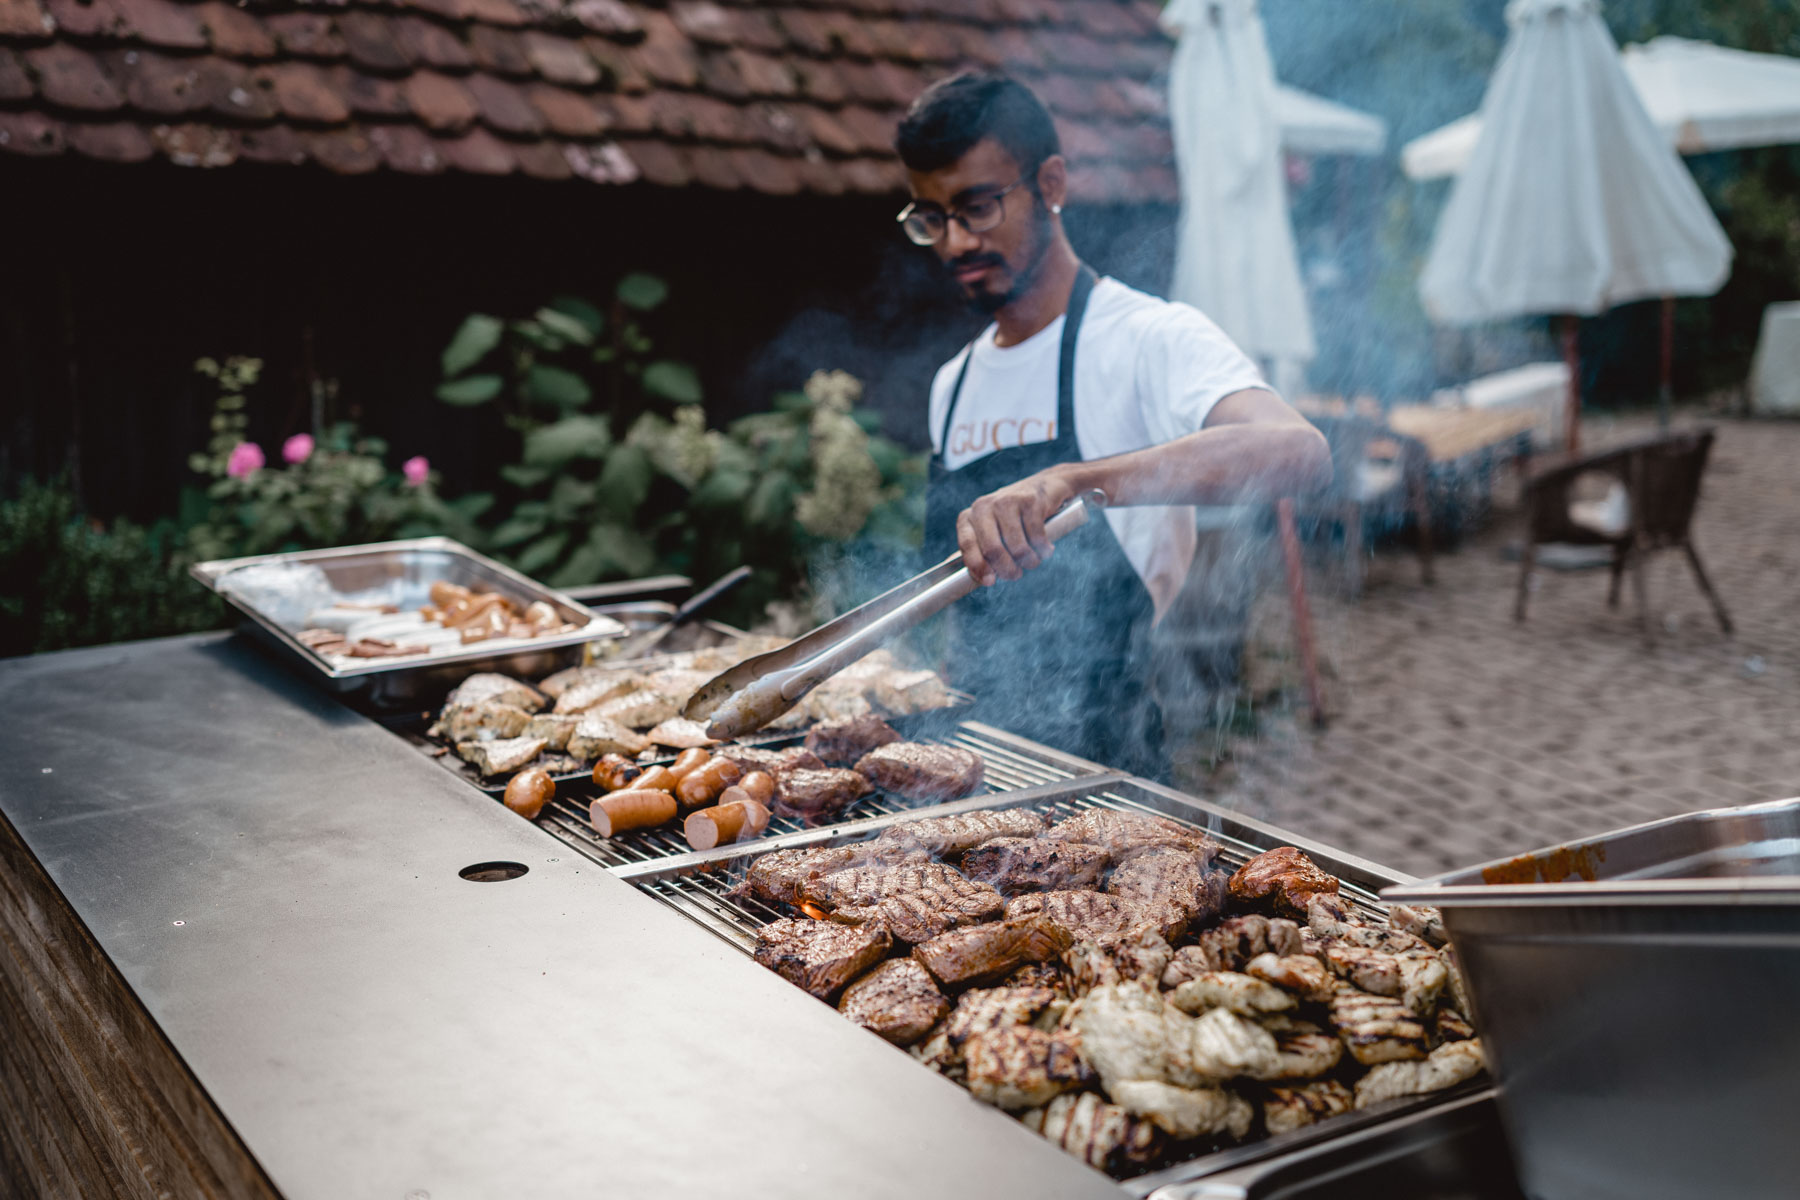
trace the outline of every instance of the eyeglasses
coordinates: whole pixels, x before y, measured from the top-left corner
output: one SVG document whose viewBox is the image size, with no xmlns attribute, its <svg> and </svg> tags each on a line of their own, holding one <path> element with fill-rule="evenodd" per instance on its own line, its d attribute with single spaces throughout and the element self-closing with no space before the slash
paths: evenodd
<svg viewBox="0 0 1800 1200">
<path fill-rule="evenodd" d="M 949 220 L 956 220 L 968 233 L 975 234 L 991 231 L 1004 221 L 1004 198 L 1028 180 L 1023 176 L 1012 184 L 998 191 L 973 198 L 947 212 L 935 205 L 923 206 L 917 203 L 910 204 L 899 213 L 896 219 L 909 239 L 920 246 L 934 246 L 946 236 Z"/>
</svg>

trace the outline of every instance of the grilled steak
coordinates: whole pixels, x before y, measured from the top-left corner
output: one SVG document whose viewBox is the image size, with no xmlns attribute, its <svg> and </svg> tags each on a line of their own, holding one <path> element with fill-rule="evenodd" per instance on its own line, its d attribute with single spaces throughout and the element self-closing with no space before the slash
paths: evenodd
<svg viewBox="0 0 1800 1200">
<path fill-rule="evenodd" d="M 1106 891 L 1163 913 L 1162 924 L 1168 936 L 1175 937 L 1193 925 L 1211 923 L 1223 909 L 1227 892 L 1227 877 L 1223 871 L 1206 871 L 1206 857 L 1183 849 L 1161 846 L 1141 851 L 1115 869 Z"/>
<path fill-rule="evenodd" d="M 1282 915 L 1307 916 L 1307 901 L 1315 894 L 1338 892 L 1339 881 L 1312 862 L 1304 853 L 1293 847 L 1279 847 L 1257 855 L 1232 875 L 1229 884 L 1231 896 L 1247 903 L 1260 902 Z"/>
<path fill-rule="evenodd" d="M 1057 1096 L 1047 1106 L 1021 1114 L 1020 1121 L 1053 1144 L 1100 1170 L 1129 1163 L 1138 1164 L 1149 1162 L 1157 1155 L 1163 1138 L 1150 1122 L 1136 1119 L 1122 1107 L 1108 1102 L 1092 1091 Z"/>
<path fill-rule="evenodd" d="M 1355 1105 L 1359 1109 L 1400 1096 L 1421 1094 L 1446 1088 L 1473 1077 L 1486 1067 L 1479 1039 L 1447 1043 L 1433 1051 L 1421 1062 L 1394 1062 L 1376 1066 L 1357 1082 Z"/>
<path fill-rule="evenodd" d="M 923 819 L 889 827 L 876 839 L 881 843 L 925 851 L 934 856 L 953 856 L 997 838 L 1032 838 L 1044 831 L 1046 823 L 1042 816 L 1020 809 L 1007 809 Z"/>
<path fill-rule="evenodd" d="M 723 757 L 735 763 L 746 773 L 762 771 L 777 779 L 785 772 L 798 769 L 820 769 L 826 765 L 809 751 L 801 747 L 791 747 L 780 751 L 726 744 L 712 751 L 714 757 Z"/>
<path fill-rule="evenodd" d="M 1352 1110 L 1355 1105 L 1354 1098 L 1348 1089 L 1336 1081 L 1324 1081 L 1300 1086 L 1277 1086 L 1269 1089 L 1263 1107 L 1266 1128 L 1271 1136 L 1285 1133 Z"/>
<path fill-rule="evenodd" d="M 776 776 L 775 812 L 781 815 L 799 818 L 810 824 L 829 819 L 872 790 L 868 779 L 857 771 L 841 768 L 799 769 L 788 770 Z"/>
<path fill-rule="evenodd" d="M 879 923 L 901 940 L 916 945 L 954 928 L 995 919 L 1004 910 L 1004 900 L 988 885 L 975 883 L 944 864 L 921 861 L 863 866 L 808 879 L 801 886 L 801 897 L 826 909 L 834 920 L 852 924 Z"/>
<path fill-rule="evenodd" d="M 875 748 L 856 762 L 856 769 L 881 789 L 914 800 L 935 801 L 956 799 L 973 793 L 981 784 L 985 765 L 979 755 L 959 747 L 906 742 L 895 742 Z"/>
<path fill-rule="evenodd" d="M 996 838 L 968 851 L 963 855 L 962 869 L 969 877 L 990 883 L 1007 896 L 1036 891 L 1096 888 L 1109 862 L 1107 851 L 1100 848 L 1079 843 L 1063 842 L 1040 838 Z"/>
<path fill-rule="evenodd" d="M 1077 941 L 1103 942 L 1129 937 L 1156 927 L 1157 923 L 1150 912 L 1141 905 L 1105 893 L 1086 891 L 1051 891 L 1025 894 L 1006 903 L 1007 918 L 1041 914 L 1069 931 Z"/>
<path fill-rule="evenodd" d="M 1013 970 L 1002 982 L 1002 986 L 1015 987 L 1047 987 L 1062 993 L 1070 991 L 1068 977 L 1056 962 L 1028 962 Z"/>
<path fill-rule="evenodd" d="M 1039 916 L 1029 916 L 1007 921 L 983 923 L 948 931 L 914 947 L 913 956 L 946 988 L 1000 978 L 1023 963 L 1054 961 L 1070 943 L 1068 933 Z"/>
<path fill-rule="evenodd" d="M 1076 1040 L 1067 1034 L 1053 1034 L 1028 1026 L 1011 1026 L 972 1035 L 963 1046 L 967 1088 L 978 1098 L 1003 1109 L 1016 1110 L 1043 1105 L 1058 1095 L 1082 1085 L 1085 1075 Z"/>
<path fill-rule="evenodd" d="M 468 677 L 450 693 L 445 702 L 445 708 L 469 706 L 485 702 L 503 703 L 523 709 L 529 713 L 538 711 L 545 706 L 545 697 L 529 685 L 505 675 L 494 673 L 478 673 Z"/>
<path fill-rule="evenodd" d="M 1122 861 L 1143 850 L 1155 847 L 1185 849 L 1209 861 L 1217 852 L 1217 844 L 1201 832 L 1152 814 L 1094 809 L 1054 824 L 1046 835 L 1052 838 L 1100 846 L 1111 852 L 1114 861 Z"/>
<path fill-rule="evenodd" d="M 880 717 L 870 714 L 817 724 L 807 732 L 804 747 L 826 763 L 835 766 L 851 766 L 875 748 L 902 740 L 901 735 Z"/>
<path fill-rule="evenodd" d="M 813 877 L 846 869 L 864 861 L 862 847 L 844 846 L 809 849 L 782 850 L 763 855 L 753 862 L 739 887 L 740 891 L 766 903 L 779 905 L 798 904 L 803 885 Z"/>
<path fill-rule="evenodd" d="M 1050 988 L 1004 987 L 966 992 L 961 996 L 943 1028 L 949 1046 L 960 1048 L 971 1036 L 988 1030 L 1017 1025 L 1029 1025 L 1058 1000 L 1057 994 Z"/>
<path fill-rule="evenodd" d="M 950 1006 L 927 971 L 913 959 L 901 958 L 886 961 L 847 987 L 838 1005 L 840 1012 L 853 1021 L 895 1044 L 905 1046 L 924 1038 L 950 1011 Z"/>
<path fill-rule="evenodd" d="M 782 919 L 758 931 L 755 959 L 821 1000 L 829 1001 L 839 990 L 885 956 L 892 942 L 885 930 L 877 927 L 857 928 L 823 921 Z"/>
<path fill-rule="evenodd" d="M 1358 1062 L 1365 1065 L 1426 1057 L 1426 1028 L 1400 1000 L 1371 994 L 1341 983 L 1330 1004 L 1330 1020 L 1338 1035 Z"/>
</svg>

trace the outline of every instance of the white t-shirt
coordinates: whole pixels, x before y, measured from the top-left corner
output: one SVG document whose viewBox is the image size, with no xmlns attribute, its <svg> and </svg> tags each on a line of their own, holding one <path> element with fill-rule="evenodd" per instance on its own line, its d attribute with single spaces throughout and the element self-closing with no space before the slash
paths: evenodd
<svg viewBox="0 0 1800 1200">
<path fill-rule="evenodd" d="M 1094 286 L 1077 340 L 1074 394 L 1077 443 L 1082 460 L 1102 458 L 1161 444 L 1200 430 L 1219 399 L 1243 389 L 1268 387 L 1255 365 L 1217 326 L 1195 308 L 1145 294 L 1107 276 Z M 930 437 L 950 469 L 957 469 L 999 449 L 1049 441 L 1056 436 L 1059 354 L 1064 320 L 1061 316 L 1024 342 L 1003 349 L 995 344 L 996 326 L 990 325 L 976 340 L 946 449 L 941 440 L 952 393 L 969 346 L 941 367 L 934 378 L 929 405 Z M 1179 592 L 1193 560 L 1197 538 L 1193 508 L 1144 506 L 1108 509 L 1106 516 L 1118 541 L 1150 592 L 1158 619 Z"/>
</svg>

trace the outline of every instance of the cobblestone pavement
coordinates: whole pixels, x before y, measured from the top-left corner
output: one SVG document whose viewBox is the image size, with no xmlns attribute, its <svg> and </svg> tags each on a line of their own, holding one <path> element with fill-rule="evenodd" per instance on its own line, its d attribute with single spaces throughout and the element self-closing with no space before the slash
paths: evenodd
<svg viewBox="0 0 1800 1200">
<path fill-rule="evenodd" d="M 1371 565 L 1361 601 L 1349 602 L 1325 553 L 1309 554 L 1309 578 L 1331 723 L 1314 732 L 1301 705 L 1289 610 L 1282 588 L 1266 587 L 1255 607 L 1247 671 L 1251 693 L 1276 697 L 1257 711 L 1254 734 L 1225 737 L 1215 764 L 1178 766 L 1178 781 L 1227 805 L 1420 876 L 1705 807 L 1800 795 L 1800 425 L 1722 419 L 1697 516 L 1695 543 L 1738 628 L 1724 637 L 1680 552 L 1656 555 L 1647 567 L 1652 639 L 1641 633 L 1629 584 L 1616 611 L 1606 608 L 1607 570 L 1539 572 L 1524 625 L 1510 616 L 1520 566 L 1502 555 L 1519 530 L 1514 480 L 1502 476 L 1488 524 L 1438 561 L 1436 586 L 1421 584 L 1417 560 L 1404 546 L 1385 547 Z M 1596 448 L 1651 430 L 1637 419 L 1587 423 L 1583 444 Z"/>
</svg>

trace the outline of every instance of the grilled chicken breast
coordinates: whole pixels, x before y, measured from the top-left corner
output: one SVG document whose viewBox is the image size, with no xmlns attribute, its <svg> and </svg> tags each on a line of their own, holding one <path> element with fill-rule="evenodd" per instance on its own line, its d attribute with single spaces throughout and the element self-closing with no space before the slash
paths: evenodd
<svg viewBox="0 0 1800 1200">
<path fill-rule="evenodd" d="M 1399 1096 L 1422 1094 L 1447 1088 L 1475 1076 L 1486 1067 L 1479 1038 L 1447 1043 L 1439 1047 L 1422 1061 L 1384 1063 L 1373 1068 L 1356 1085 L 1356 1107 L 1360 1109 Z"/>
<path fill-rule="evenodd" d="M 1041 1106 L 1059 1094 L 1079 1087 L 1087 1076 L 1076 1042 L 1067 1034 L 1046 1032 L 1031 1026 L 1008 1026 L 971 1035 L 962 1046 L 967 1088 L 978 1098 L 1003 1109 L 1016 1110 Z"/>
<path fill-rule="evenodd" d="M 1349 1112 L 1355 1105 L 1354 1097 L 1344 1085 L 1335 1081 L 1322 1081 L 1298 1086 L 1276 1086 L 1269 1089 L 1263 1105 L 1265 1125 L 1271 1136 L 1293 1131 L 1329 1117 Z"/>
<path fill-rule="evenodd" d="M 529 712 L 536 712 L 545 706 L 546 698 L 533 687 L 509 676 L 495 673 L 477 673 L 469 677 L 449 693 L 444 707 L 463 707 L 485 702 L 494 702 L 511 705 Z"/>
<path fill-rule="evenodd" d="M 1043 1108 L 1030 1110 L 1019 1118 L 1026 1126 L 1060 1148 L 1100 1170 L 1132 1163 L 1146 1163 L 1155 1157 L 1162 1140 L 1152 1123 L 1134 1117 L 1120 1106 L 1108 1102 L 1094 1092 L 1059 1095 Z"/>
</svg>

